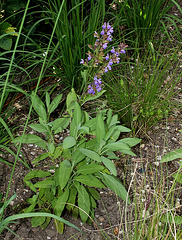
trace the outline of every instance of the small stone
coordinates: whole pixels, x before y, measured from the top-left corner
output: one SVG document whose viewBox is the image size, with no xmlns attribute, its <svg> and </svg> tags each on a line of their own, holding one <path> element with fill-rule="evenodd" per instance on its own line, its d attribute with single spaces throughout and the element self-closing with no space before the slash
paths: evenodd
<svg viewBox="0 0 182 240">
<path fill-rule="evenodd" d="M 30 152 L 32 156 L 33 155 L 34 157 L 35 153 L 36 152 Z"/>
<path fill-rule="evenodd" d="M 28 144 L 29 147 L 33 147 L 33 144 Z"/>
<path fill-rule="evenodd" d="M 145 146 L 145 144 L 141 144 L 140 147 L 140 148 L 144 148 Z"/>
<path fill-rule="evenodd" d="M 174 137 L 173 136 L 171 140 L 176 143 L 178 142 L 176 138 Z"/>
<path fill-rule="evenodd" d="M 152 162 L 157 166 L 159 166 L 159 162 Z"/>
<path fill-rule="evenodd" d="M 157 156 L 157 160 L 160 161 L 161 160 L 161 156 Z"/>
<path fill-rule="evenodd" d="M 103 217 L 99 217 L 99 221 L 102 222 L 104 221 L 104 218 Z"/>
<path fill-rule="evenodd" d="M 47 239 L 51 239 L 51 237 L 47 236 Z"/>
</svg>

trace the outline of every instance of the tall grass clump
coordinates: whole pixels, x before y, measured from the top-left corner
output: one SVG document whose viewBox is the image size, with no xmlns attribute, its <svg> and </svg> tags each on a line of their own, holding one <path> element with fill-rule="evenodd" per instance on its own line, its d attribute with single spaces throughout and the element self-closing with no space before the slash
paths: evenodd
<svg viewBox="0 0 182 240">
<path fill-rule="evenodd" d="M 180 80 L 179 63 L 179 56 L 180 46 L 172 50 L 165 48 L 161 45 L 158 49 L 154 50 L 152 45 L 152 49 L 148 49 L 142 54 L 138 54 L 138 57 L 134 60 L 124 60 L 120 68 L 116 68 L 114 72 L 105 80 L 105 84 L 108 91 L 107 92 L 108 103 L 114 110 L 118 112 L 122 122 L 131 127 L 135 132 L 140 130 L 145 131 L 154 125 L 168 113 L 172 107 L 172 100 L 177 91 L 175 87 Z"/>
<path fill-rule="evenodd" d="M 125 0 L 118 2 L 118 8 L 116 16 L 117 21 L 122 28 L 123 28 L 128 40 L 130 45 L 134 47 L 142 47 L 147 45 L 151 42 L 153 42 L 157 34 L 161 35 L 163 33 L 171 26 L 175 29 L 174 30 L 178 35 L 178 39 L 180 39 L 179 30 L 176 23 L 181 23 L 181 19 L 179 17 L 169 14 L 169 10 L 175 5 L 180 9 L 180 8 L 177 2 L 173 0 L 144 0 Z"/>
<path fill-rule="evenodd" d="M 75 1 L 64 2 L 62 14 L 59 17 L 55 33 L 56 33 L 57 53 L 59 54 L 60 60 L 54 67 L 57 74 L 62 80 L 65 85 L 71 86 L 80 91 L 81 91 L 84 85 L 83 80 L 81 77 L 80 72 L 82 66 L 80 66 L 80 59 L 85 57 L 86 51 L 88 50 L 87 45 L 93 43 L 93 34 L 95 30 L 97 30 L 101 22 L 103 22 L 105 14 L 105 1 L 88 1 L 79 0 Z M 54 0 L 52 1 L 44 2 L 44 14 L 50 18 L 49 25 L 54 26 L 60 6 L 60 1 Z"/>
</svg>

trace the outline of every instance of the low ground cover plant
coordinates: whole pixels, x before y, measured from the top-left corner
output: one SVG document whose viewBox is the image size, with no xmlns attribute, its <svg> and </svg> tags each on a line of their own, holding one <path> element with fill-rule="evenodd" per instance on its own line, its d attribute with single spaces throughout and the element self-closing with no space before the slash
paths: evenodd
<svg viewBox="0 0 182 240">
<path fill-rule="evenodd" d="M 46 134 L 45 140 L 38 136 L 33 134 L 29 134 L 18 137 L 14 139 L 13 143 L 33 143 L 47 151 L 33 161 L 34 165 L 45 159 L 49 159 L 52 172 L 37 169 L 30 172 L 25 176 L 24 180 L 34 193 L 33 197 L 28 199 L 30 206 L 25 211 L 26 213 L 38 211 L 42 208 L 42 211 L 52 212 L 58 216 L 62 216 L 64 209 L 66 209 L 75 215 L 80 216 L 83 222 L 87 221 L 89 216 L 94 218 L 94 210 L 97 206 L 96 202 L 99 198 L 99 192 L 95 188 L 108 188 L 112 190 L 125 201 L 127 197 L 127 191 L 117 178 L 117 173 L 116 168 L 112 160 L 117 158 L 114 152 L 118 151 L 124 154 L 135 155 L 130 149 L 141 141 L 139 138 L 127 138 L 119 139 L 120 133 L 125 132 L 130 132 L 130 129 L 120 125 L 118 119 L 117 115 L 113 115 L 111 110 L 99 112 L 96 116 L 91 118 L 87 112 L 82 110 L 79 104 L 74 89 L 68 94 L 66 102 L 68 115 L 57 119 L 52 122 L 49 121 L 50 115 L 58 105 L 63 95 L 58 95 L 50 104 L 50 96 L 46 92 L 46 107 L 38 96 L 32 96 L 32 101 L 33 107 L 39 116 L 39 124 L 30 124 L 29 126 L 34 130 Z M 69 126 L 70 134 L 62 142 L 57 144 L 54 140 L 54 135 L 61 132 Z M 42 226 L 44 229 L 50 221 L 50 218 L 43 217 L 39 218 L 35 217 L 31 220 L 33 226 Z M 64 223 L 55 220 L 57 229 L 59 233 L 63 233 L 63 227 Z M 33 184 L 31 180 L 35 178 L 45 178 Z M 128 197 L 128 203 L 130 202 Z"/>
</svg>

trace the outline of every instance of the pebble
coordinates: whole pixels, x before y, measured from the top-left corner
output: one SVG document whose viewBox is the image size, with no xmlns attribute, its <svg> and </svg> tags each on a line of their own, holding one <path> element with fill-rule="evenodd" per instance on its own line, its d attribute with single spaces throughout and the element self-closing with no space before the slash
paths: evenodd
<svg viewBox="0 0 182 240">
<path fill-rule="evenodd" d="M 104 218 L 103 217 L 99 217 L 99 221 L 102 222 L 104 221 Z"/>
<path fill-rule="evenodd" d="M 35 152 L 31 152 L 30 151 L 31 155 L 35 155 Z"/>
<path fill-rule="evenodd" d="M 33 147 L 33 144 L 28 144 L 29 147 Z"/>
</svg>

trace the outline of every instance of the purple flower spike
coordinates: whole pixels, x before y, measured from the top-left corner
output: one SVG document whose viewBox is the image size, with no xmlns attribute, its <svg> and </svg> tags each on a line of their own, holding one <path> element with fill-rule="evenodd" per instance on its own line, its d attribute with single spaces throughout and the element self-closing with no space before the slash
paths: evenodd
<svg viewBox="0 0 182 240">
<path fill-rule="evenodd" d="M 111 67 L 108 63 L 107 67 L 110 71 L 111 69 Z"/>
<path fill-rule="evenodd" d="M 115 53 L 117 57 L 121 54 L 117 52 Z"/>
<path fill-rule="evenodd" d="M 91 56 L 90 54 L 87 59 L 89 60 L 87 61 L 90 61 L 92 57 Z"/>
<path fill-rule="evenodd" d="M 120 58 L 118 56 L 116 59 L 117 62 L 115 63 L 119 64 Z"/>
<path fill-rule="evenodd" d="M 107 73 L 108 72 L 108 68 L 106 66 L 104 72 Z"/>
<path fill-rule="evenodd" d="M 95 30 L 94 35 L 94 37 L 98 37 L 98 34 Z"/>
<path fill-rule="evenodd" d="M 80 64 L 84 64 L 84 60 L 82 59 L 81 58 Z"/>
<path fill-rule="evenodd" d="M 106 29 L 106 23 L 105 21 L 102 27 L 104 29 Z"/>
<path fill-rule="evenodd" d="M 91 94 L 95 94 L 95 90 L 92 88 L 88 90 L 88 93 Z"/>
<path fill-rule="evenodd" d="M 125 54 L 126 52 L 124 49 L 120 51 L 121 54 Z"/>
<path fill-rule="evenodd" d="M 108 65 L 110 66 L 113 65 L 113 62 L 111 58 Z"/>
<path fill-rule="evenodd" d="M 106 49 L 107 48 L 107 44 L 109 43 L 104 43 L 103 45 L 103 49 Z"/>
<path fill-rule="evenodd" d="M 108 52 L 105 58 L 107 60 L 109 60 L 109 55 Z"/>
<path fill-rule="evenodd" d="M 97 91 L 98 92 L 100 92 L 102 90 L 101 86 L 98 86 Z"/>
<path fill-rule="evenodd" d="M 101 35 L 104 35 L 105 33 L 103 29 L 101 32 Z"/>
<path fill-rule="evenodd" d="M 113 46 L 111 52 L 111 53 L 115 53 L 115 50 Z"/>
<path fill-rule="evenodd" d="M 111 26 L 108 22 L 107 24 L 107 28 L 108 30 L 111 29 Z"/>
<path fill-rule="evenodd" d="M 112 41 L 112 37 L 110 36 L 108 36 L 107 41 Z"/>
</svg>

